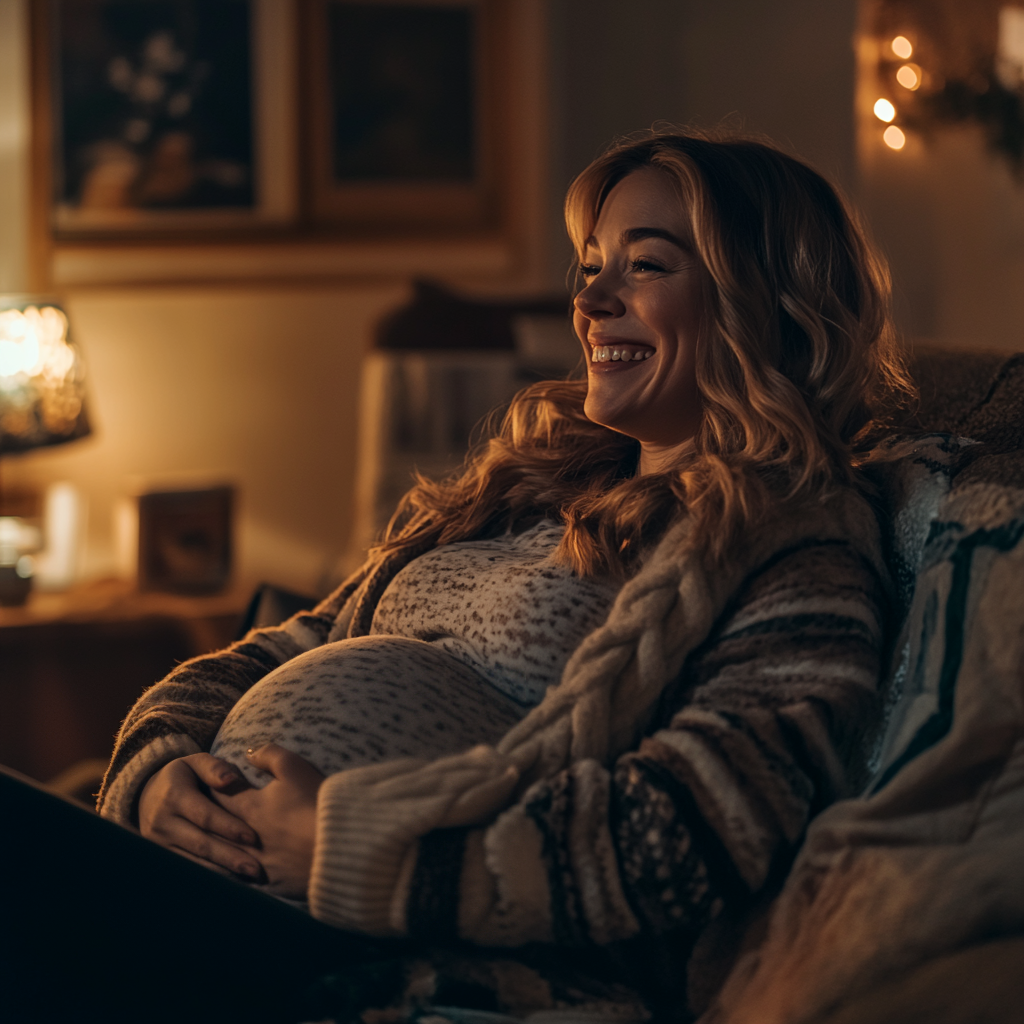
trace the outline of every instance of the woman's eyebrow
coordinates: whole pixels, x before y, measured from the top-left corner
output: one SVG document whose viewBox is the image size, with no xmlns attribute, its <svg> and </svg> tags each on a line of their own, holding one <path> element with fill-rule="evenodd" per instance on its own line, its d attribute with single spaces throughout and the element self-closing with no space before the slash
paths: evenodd
<svg viewBox="0 0 1024 1024">
<path fill-rule="evenodd" d="M 620 244 L 624 246 L 651 238 L 659 238 L 667 241 L 684 250 L 690 248 L 684 241 L 670 232 L 659 228 L 638 227 L 629 229 L 623 232 L 620 238 Z"/>
<path fill-rule="evenodd" d="M 691 247 L 683 240 L 669 231 L 658 228 L 637 227 L 625 230 L 620 237 L 619 244 L 624 246 L 651 238 L 659 238 L 667 241 L 685 251 L 690 251 Z M 596 236 L 592 235 L 583 243 L 583 249 L 597 247 Z"/>
</svg>

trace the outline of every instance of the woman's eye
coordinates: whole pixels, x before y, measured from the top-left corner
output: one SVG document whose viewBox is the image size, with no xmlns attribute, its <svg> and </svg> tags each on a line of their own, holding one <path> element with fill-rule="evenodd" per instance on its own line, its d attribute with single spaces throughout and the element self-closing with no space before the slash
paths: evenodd
<svg viewBox="0 0 1024 1024">
<path fill-rule="evenodd" d="M 659 264 L 645 258 L 640 257 L 631 261 L 631 268 L 633 271 L 646 272 L 663 272 L 664 268 Z"/>
<path fill-rule="evenodd" d="M 600 268 L 594 265 L 588 264 L 580 264 L 578 269 L 581 276 L 585 278 L 596 276 L 599 272 Z"/>
</svg>

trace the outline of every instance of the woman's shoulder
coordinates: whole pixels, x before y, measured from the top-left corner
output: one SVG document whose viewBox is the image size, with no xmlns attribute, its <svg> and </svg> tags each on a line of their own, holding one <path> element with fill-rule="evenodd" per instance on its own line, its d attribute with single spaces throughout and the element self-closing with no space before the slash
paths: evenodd
<svg viewBox="0 0 1024 1024">
<path fill-rule="evenodd" d="M 823 494 L 802 500 L 781 500 L 765 504 L 756 520 L 751 522 L 725 553 L 719 565 L 719 569 L 739 568 L 743 575 L 792 551 L 814 546 L 828 546 L 837 551 L 841 547 L 853 551 L 870 562 L 882 576 L 886 575 L 882 541 L 880 515 L 869 489 L 851 484 L 836 484 Z M 683 511 L 668 530 L 645 564 L 649 566 L 682 557 L 699 563 L 702 553 L 693 522 Z"/>
<path fill-rule="evenodd" d="M 884 515 L 871 490 L 852 485 L 836 486 L 825 498 L 792 507 L 781 507 L 768 533 L 776 532 L 773 549 L 754 561 L 742 587 L 747 602 L 770 607 L 780 605 L 801 606 L 805 614 L 831 614 L 841 608 L 874 609 L 869 617 L 878 627 L 877 612 L 890 606 L 895 595 L 883 541 Z"/>
</svg>

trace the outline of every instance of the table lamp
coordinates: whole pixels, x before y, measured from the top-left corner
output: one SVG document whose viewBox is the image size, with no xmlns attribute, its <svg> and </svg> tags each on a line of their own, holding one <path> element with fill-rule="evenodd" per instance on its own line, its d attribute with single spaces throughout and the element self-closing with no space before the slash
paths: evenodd
<svg viewBox="0 0 1024 1024">
<path fill-rule="evenodd" d="M 25 296 L 0 296 L 0 455 L 65 443 L 90 434 L 90 427 L 85 405 L 83 362 L 79 351 L 70 339 L 67 318 L 59 304 L 48 299 Z M 33 565 L 28 553 L 39 547 L 39 530 L 19 517 L 0 515 L 0 605 L 23 604 L 30 590 Z"/>
</svg>

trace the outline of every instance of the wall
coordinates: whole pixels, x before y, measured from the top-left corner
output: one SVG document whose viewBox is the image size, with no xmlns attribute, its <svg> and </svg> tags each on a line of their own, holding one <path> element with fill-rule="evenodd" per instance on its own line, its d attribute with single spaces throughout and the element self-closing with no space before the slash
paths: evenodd
<svg viewBox="0 0 1024 1024">
<path fill-rule="evenodd" d="M 1024 180 L 1014 180 L 1006 163 L 986 151 L 978 130 L 950 131 L 937 140 L 930 155 L 929 188 L 938 237 L 935 341 L 947 347 L 969 347 L 1024 351 Z"/>
<path fill-rule="evenodd" d="M 560 220 L 560 203 L 571 178 L 614 136 L 663 120 L 715 124 L 724 117 L 770 135 L 863 198 L 876 232 L 893 259 L 904 322 L 912 334 L 1016 346 L 1024 310 L 1020 278 L 1023 253 L 1019 189 L 969 141 L 951 139 L 925 157 L 866 149 L 854 119 L 856 0 L 716 0 L 547 0 L 549 70 L 539 72 L 549 96 L 550 155 L 545 185 L 547 251 L 539 252 L 533 286 L 562 287 L 570 256 Z M 214 474 L 235 478 L 242 488 L 241 571 L 245 581 L 263 577 L 302 589 L 314 588 L 324 568 L 347 544 L 353 481 L 358 371 L 376 319 L 406 295 L 405 278 L 368 285 L 343 284 L 308 287 L 212 287 L 80 290 L 69 293 L 71 315 L 90 368 L 97 437 L 67 448 L 4 460 L 4 474 L 13 482 L 37 485 L 65 477 L 85 487 L 92 503 L 90 571 L 108 571 L 111 565 L 110 509 L 133 475 Z M 10 176 L 11 139 L 23 139 L 7 114 L 11 76 L 23 55 L 4 29 L 24 1 L 0 0 L 0 75 L 6 75 L 0 108 L 0 194 L 0 267 L 18 265 L 19 178 Z M 475 290 L 509 290 L 508 280 L 480 280 Z"/>
<path fill-rule="evenodd" d="M 612 138 L 663 121 L 714 126 L 723 122 L 767 135 L 793 153 L 810 161 L 849 191 L 856 187 L 853 110 L 856 0 L 777 0 L 771 4 L 758 0 L 585 0 L 555 0 L 551 6 L 552 97 L 551 190 L 550 209 L 552 280 L 563 279 L 570 255 L 560 223 L 561 200 L 570 181 Z"/>
<path fill-rule="evenodd" d="M 29 142 L 27 49 L 24 43 L 26 33 L 25 7 L 21 0 L 0 0 L 0 293 L 21 291 L 26 287 L 28 180 L 28 146 Z"/>
<path fill-rule="evenodd" d="M 911 134 L 903 151 L 893 152 L 878 141 L 878 122 L 865 118 L 861 127 L 863 202 L 876 236 L 891 262 L 899 323 L 912 344 L 1008 351 L 1024 351 L 1024 183 L 1014 180 L 1006 163 L 988 152 L 978 128 L 948 128 L 927 141 Z"/>
</svg>

